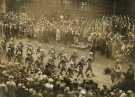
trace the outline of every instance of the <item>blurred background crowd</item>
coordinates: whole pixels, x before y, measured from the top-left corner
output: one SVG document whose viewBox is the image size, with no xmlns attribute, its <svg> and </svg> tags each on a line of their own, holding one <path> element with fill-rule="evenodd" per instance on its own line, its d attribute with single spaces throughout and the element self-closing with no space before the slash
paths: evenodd
<svg viewBox="0 0 135 97">
<path fill-rule="evenodd" d="M 1 15 L 0 24 L 1 36 L 2 36 L 7 40 L 11 38 L 12 37 L 27 37 L 37 39 L 40 41 L 49 42 L 54 42 L 68 44 L 73 44 L 77 45 L 80 44 L 85 44 L 85 46 L 83 45 L 79 48 L 87 48 L 89 45 L 89 48 L 93 49 L 98 50 L 103 54 L 107 54 L 107 57 L 111 57 L 115 58 L 118 54 L 125 57 L 126 56 L 132 56 L 129 58 L 134 58 L 134 45 L 135 37 L 134 39 L 135 29 L 135 21 L 133 17 L 118 15 L 120 16 L 105 16 L 99 17 L 92 19 L 84 17 L 79 17 L 65 16 L 63 15 L 50 17 L 44 16 L 39 17 L 41 18 L 35 19 L 34 16 L 31 16 L 26 13 L 16 13 L 10 12 L 5 14 Z"/>
</svg>

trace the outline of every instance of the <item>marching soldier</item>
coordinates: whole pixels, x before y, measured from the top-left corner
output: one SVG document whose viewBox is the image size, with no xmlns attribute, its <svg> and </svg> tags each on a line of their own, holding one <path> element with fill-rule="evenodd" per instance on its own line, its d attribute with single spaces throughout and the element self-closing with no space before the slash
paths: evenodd
<svg viewBox="0 0 135 97">
<path fill-rule="evenodd" d="M 83 79 L 84 75 L 83 72 L 85 64 L 85 60 L 84 56 L 82 56 L 78 64 L 77 64 L 79 71 L 78 69 L 78 73 L 77 77 L 81 76 Z"/>
<path fill-rule="evenodd" d="M 60 69 L 60 74 L 61 74 L 65 71 L 66 73 L 66 69 L 67 65 L 66 67 L 68 61 L 67 56 L 68 55 L 63 55 L 58 65 L 60 66 L 58 66 Z"/>
<path fill-rule="evenodd" d="M 48 61 L 45 67 L 45 71 L 44 71 L 46 75 L 51 76 L 54 74 L 55 70 L 55 63 L 53 58 L 51 57 L 49 57 Z"/>
<path fill-rule="evenodd" d="M 92 32 L 88 38 L 88 40 L 89 46 L 88 44 L 89 50 L 90 51 L 91 51 L 95 52 L 96 46 L 96 38 L 97 36 L 95 32 L 93 34 Z"/>
<path fill-rule="evenodd" d="M 74 68 L 72 68 L 72 66 L 74 63 L 72 61 L 68 63 L 71 65 L 67 67 L 66 75 L 70 78 L 73 77 L 74 73 Z"/>
<path fill-rule="evenodd" d="M 12 38 L 9 43 L 7 45 L 6 49 L 8 61 L 11 61 L 14 56 L 14 49 L 15 51 L 14 47 L 14 43 Z"/>
<path fill-rule="evenodd" d="M 72 64 L 72 68 L 74 68 L 75 70 L 76 67 L 78 55 L 77 56 L 77 51 L 75 49 L 70 57 L 70 61 L 74 64 Z"/>
<path fill-rule="evenodd" d="M 18 61 L 16 62 L 22 63 L 23 55 L 23 43 L 21 42 L 20 41 L 16 47 L 15 56 L 15 62 Z"/>
<path fill-rule="evenodd" d="M 31 45 L 30 47 L 29 45 L 26 51 L 26 53 L 25 64 L 30 65 L 32 65 L 33 61 L 33 53 Z"/>
<path fill-rule="evenodd" d="M 93 76 L 92 64 L 94 59 L 93 56 L 89 56 L 87 59 L 86 63 L 87 67 L 86 72 L 85 72 L 88 77 L 90 75 L 88 74 L 90 70 L 91 75 Z"/>
<path fill-rule="evenodd" d="M 41 69 L 43 69 L 44 62 L 43 64 L 44 61 L 44 57 L 45 57 L 43 50 L 42 52 L 40 48 L 40 51 L 38 47 L 37 52 L 37 57 L 35 61 L 36 68 L 37 67 Z"/>
<path fill-rule="evenodd" d="M 54 59 L 56 59 L 56 52 L 54 48 L 52 46 L 51 48 L 48 52 L 48 55 Z"/>
</svg>

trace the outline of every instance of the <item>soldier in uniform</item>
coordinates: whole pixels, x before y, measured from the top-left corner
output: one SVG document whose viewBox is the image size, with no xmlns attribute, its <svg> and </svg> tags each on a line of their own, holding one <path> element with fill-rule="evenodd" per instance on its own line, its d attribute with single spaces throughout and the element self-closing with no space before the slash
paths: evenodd
<svg viewBox="0 0 135 97">
<path fill-rule="evenodd" d="M 40 46 L 37 50 L 37 56 L 35 62 L 36 67 L 41 68 L 39 69 L 43 69 L 44 61 L 44 57 L 45 57 L 44 53 L 40 48 L 39 50 Z"/>
<path fill-rule="evenodd" d="M 33 63 L 33 54 L 32 47 L 29 45 L 27 48 L 26 53 L 25 64 L 28 65 L 32 65 Z"/>
<path fill-rule="evenodd" d="M 60 69 L 60 74 L 61 74 L 65 71 L 66 73 L 66 69 L 67 65 L 66 67 L 68 61 L 67 56 L 68 55 L 63 55 L 58 65 L 60 66 L 58 66 Z"/>
<path fill-rule="evenodd" d="M 14 56 L 14 43 L 12 38 L 9 43 L 8 41 L 8 43 L 6 49 L 7 49 L 7 53 L 6 51 L 7 55 L 8 61 L 11 61 Z"/>
<path fill-rule="evenodd" d="M 48 55 L 54 59 L 56 59 L 56 52 L 54 48 L 52 46 L 51 48 L 48 52 Z"/>
<path fill-rule="evenodd" d="M 78 55 L 77 56 L 77 52 L 78 51 L 74 50 L 70 57 L 70 61 L 72 62 L 71 66 L 72 65 L 71 67 L 75 69 L 76 67 Z"/>
<path fill-rule="evenodd" d="M 77 65 L 79 70 L 78 69 L 78 73 L 77 77 L 81 76 L 83 79 L 84 75 L 83 72 L 85 64 L 85 59 L 83 55 Z"/>
<path fill-rule="evenodd" d="M 92 64 L 94 60 L 93 56 L 89 55 L 89 57 L 87 59 L 86 63 L 87 67 L 86 72 L 85 72 L 88 77 L 90 75 L 88 74 L 90 70 L 91 75 L 93 76 Z"/>
<path fill-rule="evenodd" d="M 15 56 L 15 62 L 18 61 L 16 62 L 22 63 L 23 55 L 23 43 L 20 41 L 16 47 Z"/>
<path fill-rule="evenodd" d="M 72 61 L 70 62 L 69 63 L 70 66 L 67 67 L 66 75 L 70 78 L 73 77 L 74 73 L 74 68 L 72 68 L 72 66 L 74 63 Z"/>
<path fill-rule="evenodd" d="M 96 43 L 96 36 L 95 31 L 93 34 L 92 32 L 88 38 L 88 40 L 89 46 L 88 44 L 89 50 L 90 51 L 95 52 L 96 45 L 95 47 Z"/>
<path fill-rule="evenodd" d="M 51 56 L 50 58 L 49 56 L 48 61 L 45 67 L 44 73 L 48 76 L 52 76 L 55 72 L 55 61 Z"/>
</svg>

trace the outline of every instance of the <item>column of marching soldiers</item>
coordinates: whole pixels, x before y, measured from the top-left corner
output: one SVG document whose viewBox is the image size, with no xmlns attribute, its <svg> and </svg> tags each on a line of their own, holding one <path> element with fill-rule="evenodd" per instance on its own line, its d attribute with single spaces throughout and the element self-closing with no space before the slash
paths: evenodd
<svg viewBox="0 0 135 97">
<path fill-rule="evenodd" d="M 14 40 L 11 38 L 9 42 L 5 43 L 4 40 L 0 43 L 3 45 L 1 45 L 3 50 L 6 50 L 6 57 L 9 63 L 10 62 L 14 62 L 20 64 L 25 64 L 26 68 L 32 70 L 33 68 L 38 69 L 39 69 L 44 73 L 49 76 L 53 76 L 57 71 L 61 71 L 58 73 L 61 75 L 65 74 L 70 77 L 74 77 L 73 76 L 76 71 L 78 77 L 80 76 L 84 78 L 84 67 L 86 68 L 85 72 L 87 76 L 93 75 L 92 66 L 92 64 L 94 60 L 94 52 L 89 52 L 88 56 L 79 56 L 77 52 L 77 50 L 74 50 L 71 55 L 72 56 L 67 56 L 69 55 L 65 52 L 65 48 L 63 47 L 61 47 L 61 51 L 57 54 L 55 48 L 51 47 L 46 56 L 44 51 L 40 46 L 35 49 L 34 48 L 31 44 L 25 45 L 24 45 L 22 41 L 19 41 L 19 42 L 15 44 Z M 47 57 L 47 63 L 45 62 L 44 61 L 45 57 Z"/>
<path fill-rule="evenodd" d="M 6 56 L 6 60 L 10 63 L 8 64 L 13 64 L 17 65 L 17 67 L 13 68 L 9 68 L 1 72 L 4 76 L 8 76 L 4 78 L 3 80 L 1 76 L 1 82 L 0 87 L 5 87 L 5 84 L 2 82 L 6 82 L 6 85 L 12 87 L 13 91 L 9 89 L 11 91 L 8 91 L 8 96 L 13 97 L 15 97 L 14 89 L 15 87 L 14 86 L 18 84 L 20 86 L 33 93 L 34 89 L 32 88 L 27 88 L 27 86 L 24 86 L 29 82 L 31 82 L 29 76 L 28 78 L 28 74 L 30 77 L 35 74 L 40 75 L 45 75 L 48 79 L 49 82 L 53 82 L 54 78 L 58 77 L 59 79 L 68 78 L 72 80 L 76 80 L 78 84 L 78 80 L 77 77 L 81 77 L 83 80 L 84 76 L 84 69 L 85 65 L 87 67 L 85 71 L 87 77 L 95 76 L 94 75 L 92 70 L 92 66 L 91 66 L 94 60 L 94 53 L 90 51 L 88 57 L 81 56 L 80 59 L 76 50 L 73 51 L 70 57 L 65 53 L 65 48 L 63 47 L 61 47 L 61 52 L 57 54 L 56 50 L 55 50 L 52 46 L 48 52 L 47 56 L 45 55 L 44 50 L 40 47 L 42 46 L 37 47 L 37 49 L 33 49 L 35 48 L 31 45 L 30 44 L 26 45 L 21 41 L 20 41 L 17 43 L 15 43 L 13 38 L 12 38 L 8 41 L 1 40 L 1 56 L 4 55 Z M 20 73 L 24 73 L 24 75 L 22 78 L 20 78 L 21 74 L 20 74 L 19 73 L 18 65 L 19 67 L 19 68 L 24 67 L 25 74 L 23 70 L 22 71 L 22 72 Z M 44 62 L 44 58 L 46 57 L 48 57 L 47 63 Z M 53 88 L 50 85 L 48 86 L 45 87 Z M 75 78 L 74 77 L 75 73 L 74 75 L 75 72 L 77 74 Z M 11 70 L 10 74 L 6 73 Z M 39 77 L 36 79 L 40 79 L 40 76 L 36 76 Z M 2 61 L 1 59 L 1 63 L 2 65 Z M 6 95 L 2 93 L 4 92 L 1 93 L 4 95 Z M 26 72 L 27 74 L 25 76 Z M 18 69 L 17 71 L 15 70 Z M 44 76 L 43 77 L 44 80 Z"/>
</svg>

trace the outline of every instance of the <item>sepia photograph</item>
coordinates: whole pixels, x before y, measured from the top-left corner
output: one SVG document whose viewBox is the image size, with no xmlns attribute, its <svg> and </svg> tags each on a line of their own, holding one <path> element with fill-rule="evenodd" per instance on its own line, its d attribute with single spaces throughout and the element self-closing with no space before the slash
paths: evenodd
<svg viewBox="0 0 135 97">
<path fill-rule="evenodd" d="M 0 97 L 135 97 L 135 0 L 0 0 Z"/>
</svg>

